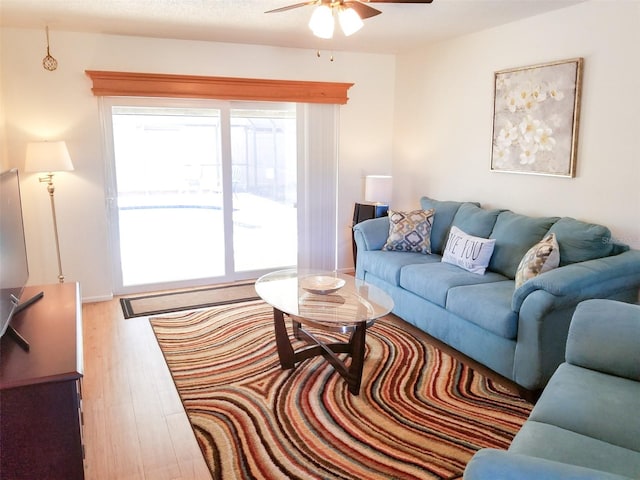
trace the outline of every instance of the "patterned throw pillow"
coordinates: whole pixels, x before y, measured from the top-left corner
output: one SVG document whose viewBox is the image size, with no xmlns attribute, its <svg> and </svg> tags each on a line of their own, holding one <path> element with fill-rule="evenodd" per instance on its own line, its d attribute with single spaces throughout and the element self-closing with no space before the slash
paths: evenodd
<svg viewBox="0 0 640 480">
<path fill-rule="evenodd" d="M 522 259 L 517 269 L 515 279 L 515 289 L 519 288 L 526 281 L 540 274 L 558 267 L 560 262 L 559 246 L 557 242 L 555 234 L 551 233 L 544 238 L 538 243 L 529 249 Z"/>
<path fill-rule="evenodd" d="M 460 267 L 472 273 L 483 275 L 489 263 L 495 247 L 496 240 L 469 235 L 453 225 L 450 230 L 449 236 L 443 253 L 442 262 L 449 263 Z"/>
<path fill-rule="evenodd" d="M 434 209 L 428 210 L 416 210 L 408 212 L 404 212 L 389 210 L 389 217 L 390 223 L 388 239 L 382 249 L 383 250 L 407 252 L 414 252 L 426 254 L 431 254 L 430 237 L 434 214 Z"/>
</svg>

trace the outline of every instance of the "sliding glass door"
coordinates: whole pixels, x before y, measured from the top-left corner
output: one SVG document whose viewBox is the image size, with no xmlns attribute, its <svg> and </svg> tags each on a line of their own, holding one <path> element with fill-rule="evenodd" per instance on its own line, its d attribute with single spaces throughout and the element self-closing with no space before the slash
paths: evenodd
<svg viewBox="0 0 640 480">
<path fill-rule="evenodd" d="M 269 109 L 264 108 L 233 108 L 230 115 L 231 135 L 233 233 L 234 269 L 237 273 L 296 264 L 297 248 L 297 179 L 296 124 L 295 111 L 290 109 Z"/>
<path fill-rule="evenodd" d="M 252 104 L 230 102 L 172 101 L 165 99 L 110 99 L 105 104 L 107 130 L 112 140 L 110 152 L 112 157 L 110 206 L 112 239 L 115 261 L 116 292 L 120 293 L 252 278 L 266 270 L 295 265 L 297 256 L 296 114 L 295 106 L 266 103 Z"/>
</svg>

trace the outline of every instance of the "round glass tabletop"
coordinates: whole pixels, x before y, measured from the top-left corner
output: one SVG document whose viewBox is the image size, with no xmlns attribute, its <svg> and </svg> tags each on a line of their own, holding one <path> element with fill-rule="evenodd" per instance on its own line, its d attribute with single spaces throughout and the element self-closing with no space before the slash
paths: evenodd
<svg viewBox="0 0 640 480">
<path fill-rule="evenodd" d="M 394 305 L 392 298 L 379 288 L 349 275 L 344 275 L 333 272 L 306 271 L 294 269 L 286 269 L 267 274 L 256 280 L 255 289 L 261 298 L 275 308 L 287 314 L 299 318 L 304 324 L 305 320 L 319 323 L 329 326 L 348 326 L 364 321 L 369 323 L 389 313 Z"/>
</svg>

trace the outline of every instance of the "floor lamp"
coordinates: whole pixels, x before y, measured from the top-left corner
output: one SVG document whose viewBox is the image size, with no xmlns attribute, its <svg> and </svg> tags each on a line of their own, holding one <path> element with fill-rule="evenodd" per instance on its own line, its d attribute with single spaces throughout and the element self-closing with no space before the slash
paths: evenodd
<svg viewBox="0 0 640 480">
<path fill-rule="evenodd" d="M 53 223 L 55 242 L 58 266 L 58 278 L 60 283 L 64 283 L 64 278 L 61 261 L 58 232 L 54 195 L 55 188 L 53 182 L 53 177 L 55 172 L 66 171 L 72 171 L 74 168 L 64 141 L 57 141 L 53 142 L 45 141 L 40 142 L 31 142 L 27 144 L 25 167 L 25 172 L 32 172 L 45 173 L 39 179 L 40 182 L 46 182 L 50 200 Z"/>
</svg>

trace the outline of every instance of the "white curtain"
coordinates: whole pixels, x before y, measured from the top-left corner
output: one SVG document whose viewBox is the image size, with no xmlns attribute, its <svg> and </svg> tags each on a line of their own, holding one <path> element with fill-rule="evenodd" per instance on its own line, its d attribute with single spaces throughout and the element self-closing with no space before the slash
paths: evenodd
<svg viewBox="0 0 640 480">
<path fill-rule="evenodd" d="M 337 269 L 337 182 L 338 160 L 337 150 L 338 140 L 338 122 L 339 106 L 331 104 L 298 104 L 298 123 L 298 268 L 329 271 Z"/>
</svg>

